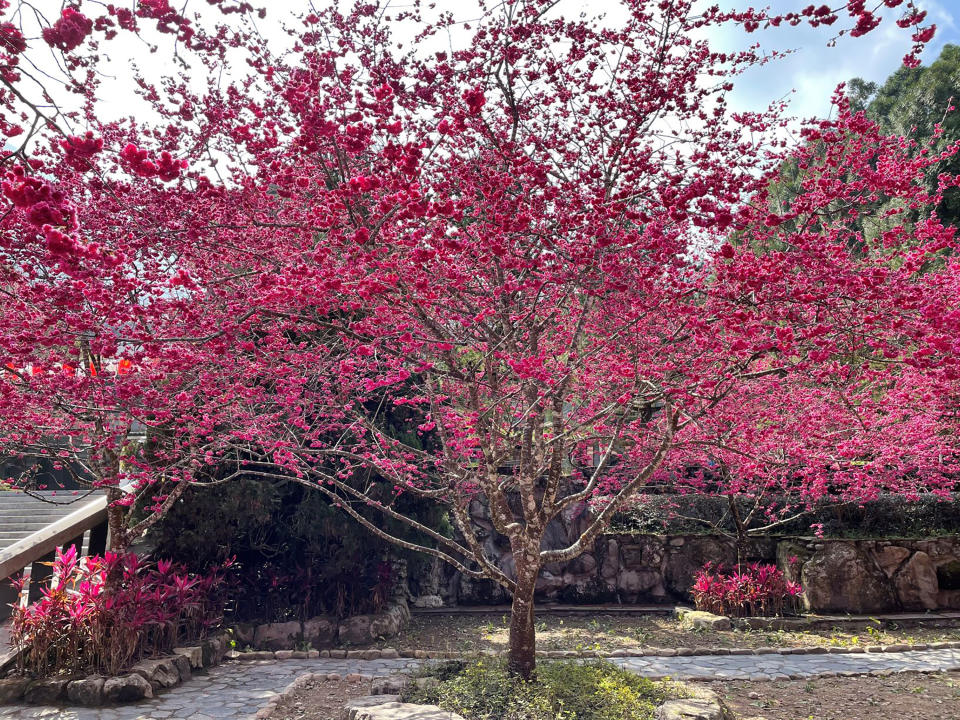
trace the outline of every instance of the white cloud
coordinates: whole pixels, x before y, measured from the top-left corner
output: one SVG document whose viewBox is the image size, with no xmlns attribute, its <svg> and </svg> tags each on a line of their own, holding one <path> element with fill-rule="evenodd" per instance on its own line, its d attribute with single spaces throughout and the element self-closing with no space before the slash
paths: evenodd
<svg viewBox="0 0 960 720">
<path fill-rule="evenodd" d="M 732 27 L 713 31 L 709 38 L 720 49 L 728 50 L 741 49 L 758 41 L 763 49 L 791 47 L 795 50 L 790 56 L 749 71 L 737 81 L 731 100 L 732 105 L 740 109 L 761 110 L 772 100 L 787 97 L 790 102 L 789 114 L 800 118 L 826 115 L 830 109 L 830 96 L 837 85 L 856 77 L 881 83 L 901 65 L 902 59 L 911 46 L 909 32 L 897 27 L 895 22 L 900 10 L 884 10 L 885 19 L 881 27 L 862 38 L 840 37 L 834 47 L 827 46 L 836 35 L 838 25 L 832 28 L 786 27 L 749 34 Z M 938 34 L 921 57 L 926 64 L 936 58 L 947 42 L 960 42 L 958 15 L 941 2 L 929 1 L 919 3 L 929 13 L 927 21 L 938 24 Z M 808 0 L 778 0 L 775 6 L 778 13 L 798 10 L 809 4 Z"/>
</svg>

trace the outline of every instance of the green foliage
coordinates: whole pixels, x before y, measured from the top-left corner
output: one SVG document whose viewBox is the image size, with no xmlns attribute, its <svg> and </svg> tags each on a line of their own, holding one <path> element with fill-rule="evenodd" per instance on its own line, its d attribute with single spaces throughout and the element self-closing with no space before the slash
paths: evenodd
<svg viewBox="0 0 960 720">
<path fill-rule="evenodd" d="M 403 551 L 379 539 L 333 506 L 318 492 L 298 483 L 242 479 L 218 485 L 192 487 L 152 532 L 147 540 L 156 556 L 170 558 L 199 573 L 234 556 L 237 586 L 229 609 L 234 620 L 274 622 L 331 613 L 339 616 L 380 610 L 399 579 L 394 576 L 395 558 L 405 559 L 409 565 L 426 562 L 422 555 Z M 451 532 L 446 517 L 435 508 L 409 495 L 395 499 L 398 509 L 443 531 Z M 406 525 L 380 522 L 385 530 L 401 537 L 412 538 Z"/>
<path fill-rule="evenodd" d="M 938 59 L 928 66 L 915 68 L 901 67 L 880 86 L 857 79 L 850 84 L 854 107 L 863 107 L 868 117 L 877 122 L 885 133 L 915 139 L 925 146 L 933 142 L 933 152 L 939 152 L 960 139 L 960 114 L 948 108 L 960 104 L 960 46 L 947 44 Z M 938 214 L 945 224 L 960 225 L 960 190 L 950 187 L 938 209 Z M 955 156 L 945 161 L 928 176 L 927 183 L 931 190 L 936 189 L 936 173 L 960 174 L 960 158 Z M 934 140 L 937 125 L 942 127 L 942 135 Z"/>
<path fill-rule="evenodd" d="M 422 688 L 414 686 L 407 690 L 404 699 L 411 702 L 437 704 L 470 720 L 649 720 L 658 704 L 671 694 L 667 687 L 621 669 L 607 661 L 575 662 L 546 662 L 538 664 L 536 681 L 528 682 L 507 673 L 505 661 L 485 658 L 462 666 L 442 667 L 434 674 L 440 678 L 439 684 Z"/>
<path fill-rule="evenodd" d="M 915 143 L 915 151 L 937 155 L 960 140 L 960 112 L 949 110 L 960 103 L 960 46 L 946 44 L 938 59 L 928 66 L 915 68 L 901 67 L 881 85 L 855 78 L 847 82 L 847 96 L 854 111 L 863 111 L 886 135 L 906 138 Z M 854 251 L 869 252 L 870 243 L 897 225 L 909 225 L 920 220 L 919 211 L 881 193 L 873 193 L 862 198 L 869 212 L 860 211 L 856 217 L 849 217 L 849 207 L 838 205 L 821 208 L 820 215 L 834 222 L 843 219 L 849 230 L 846 240 Z M 781 166 L 778 175 L 769 186 L 769 210 L 779 215 L 787 214 L 794 200 L 801 192 L 803 183 L 812 181 L 808 171 L 802 171 L 794 160 L 788 159 Z M 944 224 L 960 227 L 960 188 L 946 188 L 936 213 Z M 937 192 L 939 174 L 960 175 L 960 156 L 955 155 L 931 166 L 923 180 L 926 190 L 932 194 Z M 804 223 L 810 228 L 816 228 L 816 218 L 808 218 L 801 221 L 789 220 L 780 226 L 781 245 L 773 245 L 773 250 L 787 250 L 790 235 Z M 738 231 L 727 238 L 733 245 L 750 244 L 750 232 Z M 932 258 L 927 261 L 929 269 L 943 260 Z M 757 252 L 767 252 L 772 248 L 766 245 Z"/>
<path fill-rule="evenodd" d="M 960 532 L 960 498 L 944 499 L 932 496 L 909 501 L 898 495 L 883 495 L 874 500 L 862 503 L 822 503 L 813 507 L 806 513 L 772 529 L 763 535 L 785 536 L 812 535 L 811 525 L 821 525 L 825 537 L 923 537 L 948 535 Z M 658 534 L 677 535 L 710 533 L 718 530 L 735 534 L 736 526 L 729 511 L 728 498 L 719 496 L 690 494 L 685 496 L 656 495 L 644 496 L 632 506 L 614 517 L 609 533 L 614 534 Z M 791 517 L 803 511 L 803 507 L 786 508 L 782 516 L 776 513 L 785 507 L 772 498 L 764 506 L 774 508 L 774 516 L 757 513 L 750 528 L 762 527 L 781 517 Z M 741 517 L 747 517 L 754 504 L 750 499 L 741 497 L 737 501 Z"/>
</svg>

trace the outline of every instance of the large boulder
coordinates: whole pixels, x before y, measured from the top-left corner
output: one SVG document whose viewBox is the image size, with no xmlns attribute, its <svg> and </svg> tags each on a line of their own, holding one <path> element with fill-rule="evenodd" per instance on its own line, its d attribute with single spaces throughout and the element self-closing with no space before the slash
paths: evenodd
<svg viewBox="0 0 960 720">
<path fill-rule="evenodd" d="M 443 606 L 443 599 L 440 595 L 432 594 L 418 596 L 412 601 L 415 608 L 438 608 Z"/>
<path fill-rule="evenodd" d="M 687 685 L 682 688 L 690 694 L 684 699 L 668 700 L 657 708 L 654 715 L 654 720 L 735 720 L 734 716 L 715 691 L 701 685 Z"/>
<path fill-rule="evenodd" d="M 203 666 L 207 667 L 219 664 L 223 659 L 230 648 L 228 638 L 223 634 L 217 634 L 202 641 L 201 645 L 202 659 Z"/>
<path fill-rule="evenodd" d="M 172 658 L 157 658 L 144 660 L 136 664 L 131 668 L 132 672 L 140 675 L 149 681 L 154 690 L 174 687 L 179 684 L 181 680 L 179 668 Z"/>
<path fill-rule="evenodd" d="M 535 589 L 538 596 L 550 600 L 554 599 L 559 591 L 565 587 L 564 574 L 556 574 L 544 568 L 537 577 Z"/>
<path fill-rule="evenodd" d="M 127 675 L 107 678 L 104 683 L 103 690 L 104 699 L 108 702 L 135 702 L 142 699 L 153 697 L 153 690 L 150 682 L 140 675 L 135 673 Z"/>
<path fill-rule="evenodd" d="M 409 611 L 405 605 L 397 604 L 391 606 L 381 613 L 353 616 L 342 621 L 339 627 L 338 636 L 341 643 L 348 643 L 354 645 L 361 645 L 370 644 L 379 639 L 391 637 L 399 633 L 409 619 Z"/>
<path fill-rule="evenodd" d="M 173 650 L 177 655 L 186 659 L 191 669 L 199 669 L 203 667 L 203 650 L 201 646 L 176 647 Z"/>
<path fill-rule="evenodd" d="M 592 552 L 586 552 L 575 558 L 566 564 L 565 571 L 573 575 L 584 575 L 595 576 L 597 572 L 598 562 L 595 556 Z M 600 544 L 598 541 L 597 545 L 599 548 Z"/>
<path fill-rule="evenodd" d="M 683 699 L 668 701 L 657 708 L 654 715 L 654 720 L 724 720 L 723 710 L 717 702 L 698 699 Z"/>
<path fill-rule="evenodd" d="M 21 699 L 26 689 L 31 682 L 29 678 L 21 676 L 13 676 L 0 679 L 0 704 L 11 704 Z"/>
<path fill-rule="evenodd" d="M 920 551 L 913 554 L 894 576 L 894 583 L 899 601 L 904 609 L 915 610 L 932 610 L 937 608 L 939 587 L 937 573 L 930 556 L 924 552 Z"/>
<path fill-rule="evenodd" d="M 169 658 L 179 675 L 181 682 L 189 681 L 192 677 L 192 667 L 190 658 L 181 654 L 175 654 Z"/>
<path fill-rule="evenodd" d="M 302 638 L 302 627 L 300 621 L 289 621 L 287 622 L 262 624 L 257 626 L 255 630 L 253 646 L 260 650 L 273 650 L 294 649 Z"/>
<path fill-rule="evenodd" d="M 688 597 L 696 575 L 701 571 L 705 564 L 709 563 L 714 566 L 723 566 L 729 568 L 735 566 L 737 558 L 735 543 L 727 538 L 711 536 L 674 537 L 669 541 L 665 575 L 668 590 L 678 596 Z"/>
<path fill-rule="evenodd" d="M 617 589 L 628 602 L 636 602 L 640 595 L 654 589 L 661 581 L 661 576 L 658 571 L 648 569 L 622 569 L 617 577 Z"/>
<path fill-rule="evenodd" d="M 727 617 L 703 611 L 691 610 L 684 608 L 676 608 L 675 613 L 682 625 L 696 630 L 705 631 L 723 631 L 730 630 L 732 626 L 731 620 Z"/>
<path fill-rule="evenodd" d="M 898 608 L 898 603 L 886 574 L 863 552 L 855 544 L 847 542 L 827 542 L 811 556 L 802 568 L 801 577 L 807 609 L 816 612 L 839 612 L 863 614 L 891 611 Z"/>
<path fill-rule="evenodd" d="M 403 692 L 410 682 L 410 677 L 406 675 L 392 675 L 383 677 L 374 678 L 371 684 L 370 695 L 398 695 Z"/>
<path fill-rule="evenodd" d="M 326 616 L 316 616 L 305 621 L 303 625 L 302 636 L 304 642 L 315 648 L 319 649 L 332 646 L 335 642 L 337 635 L 337 624 L 336 620 Z M 287 646 L 292 649 L 294 645 Z"/>
<path fill-rule="evenodd" d="M 354 699 L 346 704 L 340 713 L 340 720 L 464 720 L 461 716 L 433 705 L 419 705 L 399 702 L 396 696 L 384 695 L 379 695 Z"/>
<path fill-rule="evenodd" d="M 47 678 L 35 680 L 26 687 L 24 694 L 24 700 L 30 704 L 57 704 L 66 694 L 66 688 L 71 678 Z"/>
<path fill-rule="evenodd" d="M 660 536 L 637 536 L 623 543 L 620 549 L 621 563 L 623 568 L 630 569 L 652 569 L 659 570 L 663 564 L 664 554 L 664 539 Z"/>
<path fill-rule="evenodd" d="M 620 567 L 619 544 L 616 539 L 611 538 L 606 541 L 605 548 L 602 543 L 602 539 L 596 543 L 597 551 L 597 556 L 600 561 L 601 570 L 600 575 L 603 580 L 614 581 L 618 575 Z"/>
<path fill-rule="evenodd" d="M 888 577 L 892 577 L 903 564 L 910 556 L 910 550 L 900 546 L 894 545 L 884 545 L 875 549 L 874 553 L 877 563 Z"/>
<path fill-rule="evenodd" d="M 253 646 L 255 637 L 256 625 L 251 623 L 238 623 L 231 629 L 236 642 L 239 647 Z"/>
<path fill-rule="evenodd" d="M 571 604 L 594 604 L 616 601 L 616 591 L 605 583 L 601 583 L 596 574 L 584 574 L 576 575 L 566 572 L 563 576 L 564 585 L 557 594 L 558 601 Z"/>
<path fill-rule="evenodd" d="M 104 700 L 103 690 L 106 678 L 94 676 L 70 682 L 66 687 L 67 696 L 71 703 L 92 707 L 102 705 Z"/>
<path fill-rule="evenodd" d="M 812 556 L 813 552 L 806 543 L 798 539 L 787 539 L 777 542 L 775 552 L 775 563 L 783 572 L 785 577 L 788 581 L 798 583 L 802 581 L 801 574 L 802 566 Z"/>
</svg>

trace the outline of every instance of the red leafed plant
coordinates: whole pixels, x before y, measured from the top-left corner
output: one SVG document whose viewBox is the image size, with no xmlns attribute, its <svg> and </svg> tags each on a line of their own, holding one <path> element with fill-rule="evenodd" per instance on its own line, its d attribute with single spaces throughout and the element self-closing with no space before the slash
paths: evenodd
<svg viewBox="0 0 960 720">
<path fill-rule="evenodd" d="M 752 616 L 774 616 L 799 612 L 802 587 L 797 583 L 787 580 L 783 572 L 775 566 L 755 563 L 743 566 L 732 572 L 726 574 L 720 566 L 715 568 L 708 562 L 697 575 L 691 591 L 697 609 L 721 615 L 737 617 Z"/>
<path fill-rule="evenodd" d="M 78 672 L 117 674 L 144 657 L 166 653 L 178 645 L 204 637 L 222 621 L 224 572 L 218 568 L 203 576 L 187 574 L 178 566 L 166 561 L 147 563 L 133 553 L 78 558 L 74 546 L 63 552 L 57 552 L 50 581 L 38 601 L 26 607 L 15 606 L 13 614 L 11 644 L 21 651 L 19 671 L 39 676 Z"/>
</svg>

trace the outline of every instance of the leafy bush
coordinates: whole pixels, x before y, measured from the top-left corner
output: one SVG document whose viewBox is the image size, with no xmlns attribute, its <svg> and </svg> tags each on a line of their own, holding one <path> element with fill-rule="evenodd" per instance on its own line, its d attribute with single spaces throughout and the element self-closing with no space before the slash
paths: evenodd
<svg viewBox="0 0 960 720">
<path fill-rule="evenodd" d="M 434 704 L 461 715 L 468 720 L 650 720 L 655 709 L 671 692 L 668 687 L 638 676 L 605 661 L 577 662 L 548 662 L 538 664 L 536 681 L 528 682 L 507 673 L 505 661 L 485 658 L 460 667 L 431 669 L 431 673 L 441 679 L 438 685 L 421 687 L 411 686 L 404 695 L 405 701 Z"/>
<path fill-rule="evenodd" d="M 199 574 L 233 557 L 231 600 L 226 611 L 232 621 L 275 622 L 327 614 L 342 616 L 380 610 L 402 578 L 397 576 L 394 559 L 400 558 L 410 565 L 429 562 L 426 556 L 397 549 L 378 538 L 336 508 L 318 492 L 297 483 L 242 479 L 210 487 L 194 486 L 154 528 L 147 539 L 153 555 L 172 559 Z M 397 508 L 442 532 L 453 532 L 444 515 L 409 493 L 397 499 Z M 399 523 L 387 523 L 383 527 L 397 536 L 411 538 L 410 529 Z"/>
<path fill-rule="evenodd" d="M 717 614 L 736 617 L 753 616 L 772 616 L 798 612 L 802 589 L 800 585 L 787 580 L 783 572 L 773 565 L 751 564 L 726 574 L 718 567 L 715 572 L 709 562 L 697 575 L 691 591 L 697 609 Z"/>
<path fill-rule="evenodd" d="M 116 675 L 144 657 L 169 653 L 176 646 L 203 638 L 222 621 L 224 571 L 218 569 L 202 576 L 190 575 L 171 562 L 144 563 L 136 554 L 117 555 L 113 553 L 79 559 L 72 545 L 66 552 L 57 552 L 50 581 L 37 602 L 24 608 L 15 606 L 12 619 L 12 644 L 22 650 L 19 669 L 37 676 L 78 672 Z"/>
</svg>

